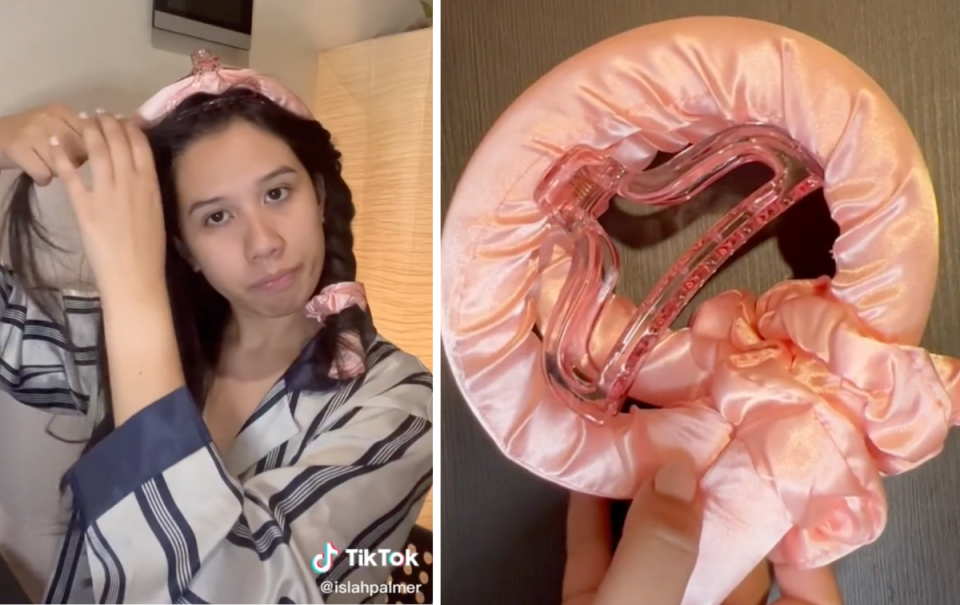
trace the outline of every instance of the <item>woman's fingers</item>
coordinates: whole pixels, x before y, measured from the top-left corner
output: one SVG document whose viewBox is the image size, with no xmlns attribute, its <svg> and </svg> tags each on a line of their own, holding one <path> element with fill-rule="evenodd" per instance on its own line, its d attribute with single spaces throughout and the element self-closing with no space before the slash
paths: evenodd
<svg viewBox="0 0 960 605">
<path fill-rule="evenodd" d="M 73 132 L 78 139 L 82 139 L 83 124 L 78 114 L 66 106 L 58 105 L 51 109 L 52 114 L 59 118 L 67 128 Z M 62 145 L 67 137 L 63 136 L 60 140 Z"/>
<path fill-rule="evenodd" d="M 609 502 L 600 498 L 575 492 L 570 495 L 567 519 L 567 529 L 566 544 L 567 555 L 562 592 L 562 605 L 590 605 L 608 569 L 611 558 L 611 527 Z"/>
<path fill-rule="evenodd" d="M 843 598 L 831 566 L 810 570 L 802 570 L 786 566 L 774 566 L 774 571 L 778 587 L 782 596 L 774 605 L 843 605 Z"/>
<path fill-rule="evenodd" d="M 765 559 L 752 570 L 723 602 L 723 605 L 766 605 L 772 584 L 770 563 Z"/>
<path fill-rule="evenodd" d="M 8 152 L 11 161 L 33 179 L 34 182 L 41 186 L 45 186 L 49 184 L 53 177 L 52 165 L 49 159 L 42 157 L 35 147 L 17 147 L 12 149 Z M 43 148 L 48 147 L 45 144 Z"/>
<path fill-rule="evenodd" d="M 85 144 L 81 135 L 77 134 L 71 129 L 64 128 L 61 135 L 57 135 L 61 146 L 75 166 L 80 166 L 86 161 L 87 155 Z M 52 159 L 50 164 L 52 167 Z"/>
<path fill-rule="evenodd" d="M 66 189 L 76 213 L 79 209 L 78 205 L 84 205 L 88 191 L 71 160 L 68 156 L 58 137 L 54 136 L 48 142 L 54 168 Z"/>
<path fill-rule="evenodd" d="M 126 130 L 127 137 L 130 143 L 133 161 L 134 169 L 142 176 L 150 175 L 154 182 L 156 179 L 156 168 L 151 148 L 145 135 L 135 121 L 124 121 L 124 126 Z"/>
<path fill-rule="evenodd" d="M 83 140 L 83 123 L 78 114 L 68 107 L 59 105 L 52 107 L 50 117 L 54 122 L 51 126 L 52 133 L 58 136 L 61 146 L 77 167 L 86 160 L 86 149 Z"/>
<path fill-rule="evenodd" d="M 91 118 L 85 114 L 81 114 L 83 140 L 87 150 L 91 167 L 94 187 L 108 186 L 113 183 L 114 178 L 111 153 L 101 128 L 99 119 Z"/>
<path fill-rule="evenodd" d="M 83 158 L 83 150 L 84 146 L 83 141 L 70 130 L 57 129 L 52 136 L 56 137 L 61 147 L 69 158 L 77 165 Z M 35 179 L 40 185 L 44 185 L 48 184 L 56 174 L 49 139 L 43 141 L 39 141 L 32 149 L 33 154 L 39 157 L 46 167 L 42 180 Z"/>
<path fill-rule="evenodd" d="M 77 165 L 81 164 L 86 154 L 85 146 L 79 133 L 75 129 L 80 120 L 67 108 L 52 108 L 49 113 L 39 116 L 34 123 L 26 130 L 24 142 L 10 151 L 11 159 L 16 156 L 20 161 L 14 160 L 24 171 L 31 175 L 38 184 L 47 185 L 56 175 L 49 142 L 51 137 L 56 137 L 68 157 Z M 38 156 L 46 168 L 38 166 L 33 156 Z"/>
<path fill-rule="evenodd" d="M 121 121 L 112 115 L 103 113 L 98 115 L 100 126 L 109 151 L 113 172 L 114 181 L 119 182 L 132 177 L 134 172 L 134 165 L 130 143 L 127 136 L 126 130 Z"/>
<path fill-rule="evenodd" d="M 659 471 L 652 485 L 641 490 L 632 503 L 625 522 L 622 536 L 608 571 L 597 592 L 594 605 L 618 605 L 625 603 L 641 602 L 645 605 L 680 605 L 697 560 L 702 524 L 702 514 L 696 498 L 698 480 L 692 468 L 684 464 L 667 465 Z"/>
<path fill-rule="evenodd" d="M 570 495 L 567 524 L 567 559 L 563 585 L 563 605 L 619 605 L 636 602 L 645 605 L 680 605 L 697 562 L 702 524 L 702 513 L 697 496 L 698 480 L 692 467 L 681 464 L 662 467 L 652 483 L 641 489 L 631 504 L 616 552 L 611 558 L 610 514 L 608 501 L 579 493 Z M 775 566 L 774 571 L 781 596 L 775 605 L 843 605 L 842 596 L 831 567 L 803 571 L 785 566 Z M 757 605 L 766 602 L 765 596 L 770 584 L 768 567 L 764 564 L 757 567 L 751 575 L 725 603 Z"/>
</svg>

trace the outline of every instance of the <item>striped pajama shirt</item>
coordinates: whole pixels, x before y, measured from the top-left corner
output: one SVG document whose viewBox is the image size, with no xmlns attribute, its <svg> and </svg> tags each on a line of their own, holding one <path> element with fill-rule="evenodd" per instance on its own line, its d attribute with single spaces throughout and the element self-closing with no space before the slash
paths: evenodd
<svg viewBox="0 0 960 605">
<path fill-rule="evenodd" d="M 432 375 L 419 361 L 379 337 L 368 351 L 368 374 L 321 393 L 298 384 L 309 367 L 298 362 L 269 391 L 225 455 L 217 450 L 189 392 L 183 387 L 137 413 L 80 459 L 66 474 L 67 495 L 74 504 L 44 600 L 53 603 L 281 603 L 360 602 L 368 596 L 349 591 L 324 594 L 319 587 L 327 581 L 373 585 L 385 583 L 389 567 L 352 565 L 348 557 L 337 557 L 329 570 L 317 575 L 310 563 L 329 541 L 339 548 L 402 550 L 432 483 Z M 57 293 L 63 317 L 53 321 L 28 299 L 9 269 L 0 269 L 0 381 L 17 401 L 52 414 L 87 414 L 98 391 L 95 348 L 100 311 L 98 298 L 69 292 Z"/>
</svg>

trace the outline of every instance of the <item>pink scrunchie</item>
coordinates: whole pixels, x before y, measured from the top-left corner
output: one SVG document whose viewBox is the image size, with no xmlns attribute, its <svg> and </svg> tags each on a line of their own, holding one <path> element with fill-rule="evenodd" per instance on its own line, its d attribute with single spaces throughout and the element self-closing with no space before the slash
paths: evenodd
<svg viewBox="0 0 960 605">
<path fill-rule="evenodd" d="M 720 543 L 733 527 L 722 519 L 738 518 L 775 526 L 785 519 L 789 528 L 770 555 L 774 561 L 804 567 L 824 565 L 879 537 L 887 520 L 881 476 L 904 473 L 940 453 L 954 418 L 954 404 L 936 365 L 937 360 L 922 348 L 883 341 L 857 316 L 853 308 L 832 296 L 828 277 L 815 280 L 783 282 L 758 298 L 740 291 L 726 292 L 702 304 L 691 324 L 688 355 L 710 378 L 701 384 L 701 395 L 686 405 L 707 407 L 718 413 L 731 427 L 731 441 L 745 457 L 721 453 L 707 471 L 708 493 L 727 502 L 704 538 Z M 753 475 L 753 496 L 722 497 L 724 488 L 737 484 L 737 479 Z M 781 505 L 757 511 L 750 502 L 762 492 Z"/>
<path fill-rule="evenodd" d="M 323 326 L 327 318 L 355 305 L 366 311 L 368 307 L 363 285 L 357 282 L 340 282 L 324 288 L 306 304 L 305 311 L 307 316 L 316 320 Z M 342 380 L 359 376 L 366 370 L 365 357 L 360 353 L 363 349 L 360 335 L 354 331 L 347 331 L 341 337 L 341 346 L 328 374 L 331 378 Z"/>
</svg>

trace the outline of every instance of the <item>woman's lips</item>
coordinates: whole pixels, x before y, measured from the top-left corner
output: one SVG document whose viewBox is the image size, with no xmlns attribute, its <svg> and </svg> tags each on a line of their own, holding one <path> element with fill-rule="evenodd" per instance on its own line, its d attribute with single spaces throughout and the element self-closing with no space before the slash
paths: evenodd
<svg viewBox="0 0 960 605">
<path fill-rule="evenodd" d="M 264 292 L 275 292 L 283 290 L 290 286 L 293 282 L 298 269 L 291 269 L 257 282 L 253 287 L 253 289 Z"/>
</svg>

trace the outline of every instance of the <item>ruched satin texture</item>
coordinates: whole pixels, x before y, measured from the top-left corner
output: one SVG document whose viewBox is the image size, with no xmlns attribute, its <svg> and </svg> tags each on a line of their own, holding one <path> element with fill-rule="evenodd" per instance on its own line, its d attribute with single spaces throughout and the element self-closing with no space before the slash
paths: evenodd
<svg viewBox="0 0 960 605">
<path fill-rule="evenodd" d="M 481 424 L 507 457 L 538 475 L 570 489 L 613 498 L 627 498 L 665 462 L 684 456 L 699 469 L 706 516 L 699 561 L 683 605 L 716 605 L 765 557 L 800 567 L 823 566 L 878 538 L 888 516 L 881 476 L 908 471 L 941 452 L 948 429 L 958 421 L 960 363 L 917 347 L 925 328 L 936 282 L 938 239 L 936 202 L 924 159 L 909 128 L 895 106 L 871 78 L 842 55 L 804 34 L 767 23 L 737 18 L 706 17 L 681 19 L 642 27 L 599 43 L 555 68 L 526 91 L 493 126 L 464 171 L 447 216 L 442 239 L 442 337 L 451 371 Z M 825 198 L 841 233 L 834 247 L 836 278 L 785 282 L 760 295 L 737 289 L 703 303 L 688 327 L 665 334 L 637 375 L 630 395 L 660 407 L 653 410 L 634 409 L 599 427 L 577 416 L 551 394 L 541 370 L 541 348 L 532 328 L 547 316 L 569 263 L 560 250 L 547 271 L 538 270 L 539 246 L 554 229 L 532 199 L 534 188 L 551 163 L 576 144 L 605 150 L 629 167 L 644 168 L 659 150 L 675 152 L 731 125 L 750 122 L 777 125 L 812 152 L 825 169 Z M 635 302 L 621 298 L 603 318 L 590 354 L 602 360 L 633 312 Z"/>
</svg>

